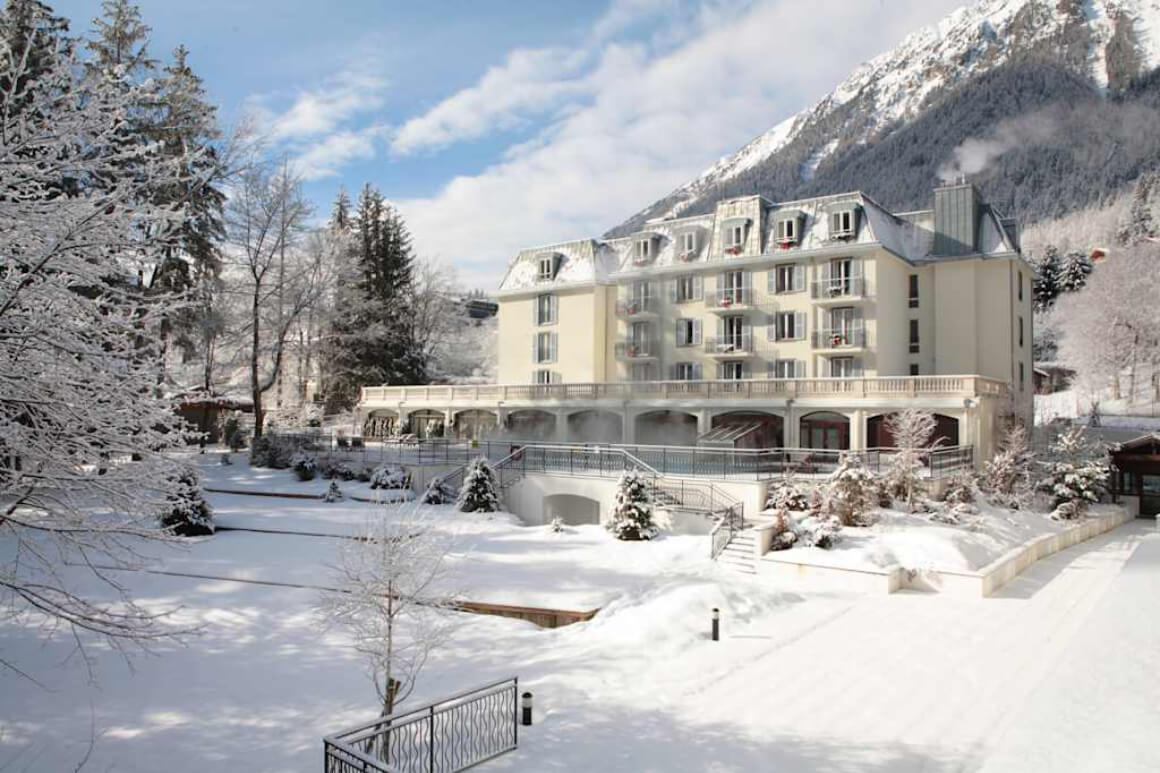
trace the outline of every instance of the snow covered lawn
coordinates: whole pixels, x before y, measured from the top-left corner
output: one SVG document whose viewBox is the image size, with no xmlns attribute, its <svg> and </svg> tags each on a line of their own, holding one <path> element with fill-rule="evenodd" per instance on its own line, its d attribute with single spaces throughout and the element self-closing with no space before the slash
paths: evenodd
<svg viewBox="0 0 1160 773">
<path fill-rule="evenodd" d="M 235 491 L 322 496 L 330 486 L 330 481 L 318 476 L 310 481 L 300 481 L 291 469 L 252 468 L 249 464 L 248 454 L 244 452 L 231 454 L 232 465 L 220 464 L 221 449 L 211 450 L 204 454 L 189 455 L 191 459 L 197 462 L 203 475 L 205 487 Z M 384 501 L 392 501 L 410 497 L 410 493 L 397 490 L 371 489 L 369 482 L 337 480 L 339 487 L 344 494 Z"/>
</svg>

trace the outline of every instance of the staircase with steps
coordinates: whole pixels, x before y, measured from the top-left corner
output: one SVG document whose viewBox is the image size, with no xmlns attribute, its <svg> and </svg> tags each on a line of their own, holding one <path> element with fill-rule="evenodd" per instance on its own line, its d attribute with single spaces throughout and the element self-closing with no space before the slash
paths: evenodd
<svg viewBox="0 0 1160 773">
<path fill-rule="evenodd" d="M 743 574 L 756 575 L 756 543 L 758 532 L 754 529 L 750 528 L 735 532 L 724 548 L 716 558 L 719 563 Z"/>
</svg>

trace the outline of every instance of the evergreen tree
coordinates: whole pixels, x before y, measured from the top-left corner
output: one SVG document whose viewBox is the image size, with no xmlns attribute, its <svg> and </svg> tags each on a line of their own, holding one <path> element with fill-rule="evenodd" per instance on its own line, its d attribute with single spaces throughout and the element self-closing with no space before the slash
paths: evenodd
<svg viewBox="0 0 1160 773">
<path fill-rule="evenodd" d="M 824 514 L 835 518 L 842 526 L 865 526 L 870 525 L 869 511 L 877 502 L 876 490 L 879 484 L 874 474 L 866 468 L 860 455 L 849 453 L 842 457 L 837 467 L 827 481 L 822 509 Z"/>
<path fill-rule="evenodd" d="M 0 18 L 0 36 L 7 47 L 7 55 L 17 61 L 24 59 L 24 66 L 3 69 L 0 79 L 0 93 L 14 94 L 14 98 L 6 100 L 9 109 L 20 108 L 32 101 L 27 89 L 29 83 L 37 80 L 53 67 L 58 54 L 66 55 L 72 52 L 72 42 L 67 38 L 68 22 L 63 18 L 54 15 L 50 7 L 38 0 L 8 0 Z M 16 73 L 15 78 L 9 73 Z"/>
<path fill-rule="evenodd" d="M 157 64 L 156 60 L 150 59 L 147 53 L 147 45 L 150 28 L 142 22 L 139 8 L 125 0 L 102 0 L 102 15 L 92 20 L 95 38 L 86 42 L 92 59 L 85 65 L 90 72 L 106 73 L 120 67 L 124 76 L 134 80 L 151 72 Z"/>
<path fill-rule="evenodd" d="M 361 190 L 354 218 L 348 218 L 345 194 L 341 192 L 335 204 L 331 227 L 335 237 L 342 240 L 339 255 L 344 274 L 354 279 L 336 297 L 336 306 L 331 322 L 325 359 L 327 376 L 326 400 L 329 411 L 347 410 L 358 401 L 360 387 L 365 385 L 422 383 L 426 381 L 426 366 L 417 346 L 412 312 L 413 280 L 413 253 L 410 235 L 400 214 L 385 201 L 377 190 L 368 184 Z"/>
<path fill-rule="evenodd" d="M 629 470 L 622 475 L 618 483 L 615 508 L 606 528 L 615 535 L 617 539 L 633 541 L 650 539 L 658 534 L 658 529 L 653 519 L 653 503 L 644 478 L 635 470 Z"/>
<path fill-rule="evenodd" d="M 1160 173 L 1149 172 L 1140 176 L 1135 183 L 1132 203 L 1129 211 L 1117 234 L 1117 239 L 1121 245 L 1131 245 L 1150 239 L 1156 239 L 1159 235 L 1152 213 L 1152 196 L 1160 182 Z"/>
<path fill-rule="evenodd" d="M 1079 251 L 1072 251 L 1065 256 L 1060 263 L 1058 275 L 1059 292 L 1074 292 L 1083 288 L 1093 269 L 1092 261 L 1086 253 Z"/>
<path fill-rule="evenodd" d="M 1060 292 L 1060 272 L 1061 268 L 1058 250 L 1054 245 L 1048 245 L 1045 249 L 1042 257 L 1035 262 L 1036 274 L 1033 283 L 1033 295 L 1034 307 L 1036 311 L 1045 311 L 1053 305 Z"/>
<path fill-rule="evenodd" d="M 460 490 L 456 504 L 456 510 L 463 512 L 496 512 L 500 510 L 499 485 L 494 471 L 486 458 L 480 457 L 473 461 L 465 474 L 463 484 Z"/>
</svg>

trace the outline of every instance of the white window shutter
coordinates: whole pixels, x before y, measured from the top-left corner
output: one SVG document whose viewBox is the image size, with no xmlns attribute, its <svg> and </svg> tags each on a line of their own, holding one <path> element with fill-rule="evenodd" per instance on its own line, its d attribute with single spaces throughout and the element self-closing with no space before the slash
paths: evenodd
<svg viewBox="0 0 1160 773">
<path fill-rule="evenodd" d="M 805 289 L 805 265 L 794 265 L 792 273 L 792 289 L 795 291 L 801 291 Z"/>
<path fill-rule="evenodd" d="M 841 232 L 841 212 L 833 212 L 831 215 L 831 234 L 836 234 Z"/>
<path fill-rule="evenodd" d="M 685 320 L 677 319 L 675 323 L 676 327 L 675 338 L 676 336 L 676 344 L 679 346 L 685 345 L 689 343 L 686 339 L 687 327 Z"/>
<path fill-rule="evenodd" d="M 702 323 L 700 319 L 694 319 L 693 324 L 693 339 L 690 343 L 694 345 L 700 345 L 702 342 Z"/>
<path fill-rule="evenodd" d="M 726 276 L 725 273 L 718 273 L 716 279 L 716 290 L 719 294 L 725 287 Z"/>
<path fill-rule="evenodd" d="M 670 303 L 675 303 L 677 299 L 677 290 L 678 280 L 674 279 L 666 280 L 667 292 Z"/>
<path fill-rule="evenodd" d="M 557 351 L 556 352 L 557 339 L 555 333 L 551 333 L 548 338 L 549 344 L 549 362 L 555 362 Z"/>
<path fill-rule="evenodd" d="M 776 315 L 772 315 L 769 320 L 766 328 L 767 332 L 767 340 L 772 342 L 777 340 L 777 334 Z"/>
<path fill-rule="evenodd" d="M 794 360 L 794 372 L 796 378 L 806 378 L 806 362 L 803 360 Z"/>
<path fill-rule="evenodd" d="M 698 362 L 693 363 L 692 370 L 692 376 L 693 380 L 702 380 L 703 376 L 702 364 Z"/>
<path fill-rule="evenodd" d="M 539 363 L 539 357 L 538 334 L 533 334 L 532 341 L 532 359 L 533 363 Z"/>
<path fill-rule="evenodd" d="M 775 294 L 777 290 L 776 281 L 778 271 L 776 268 L 770 268 L 767 272 L 767 288 L 766 290 L 767 294 Z"/>
<path fill-rule="evenodd" d="M 725 334 L 724 319 L 719 317 L 717 320 L 717 326 L 716 324 L 718 342 L 724 338 Z"/>
<path fill-rule="evenodd" d="M 806 324 L 806 320 L 807 314 L 804 312 L 795 312 L 795 338 L 799 339 L 803 339 L 807 337 Z"/>
<path fill-rule="evenodd" d="M 558 297 L 552 294 L 549 298 L 549 306 L 550 322 L 554 323 L 558 322 Z"/>
</svg>

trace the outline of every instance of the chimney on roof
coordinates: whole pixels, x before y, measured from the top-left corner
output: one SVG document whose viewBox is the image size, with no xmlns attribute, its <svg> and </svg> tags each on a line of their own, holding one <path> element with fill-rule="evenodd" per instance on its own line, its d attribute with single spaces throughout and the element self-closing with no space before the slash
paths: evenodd
<svg viewBox="0 0 1160 773">
<path fill-rule="evenodd" d="M 958 256 L 972 254 L 978 251 L 978 232 L 979 218 L 982 207 L 980 194 L 975 186 L 962 177 L 960 182 L 941 186 L 934 190 L 934 254 L 938 256 Z"/>
</svg>

